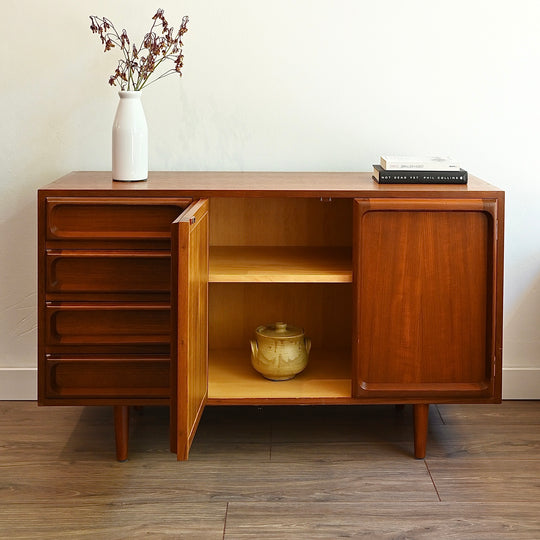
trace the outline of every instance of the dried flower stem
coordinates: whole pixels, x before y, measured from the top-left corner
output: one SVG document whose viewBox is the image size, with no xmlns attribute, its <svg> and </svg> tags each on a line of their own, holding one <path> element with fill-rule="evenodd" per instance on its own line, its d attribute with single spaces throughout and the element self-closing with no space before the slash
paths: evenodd
<svg viewBox="0 0 540 540">
<path fill-rule="evenodd" d="M 149 32 L 143 38 L 138 48 L 134 45 L 132 46 L 125 28 L 120 34 L 116 29 L 113 23 L 105 17 L 90 16 L 92 33 L 98 33 L 106 52 L 116 47 L 120 48 L 124 58 L 119 60 L 115 73 L 109 77 L 109 85 L 119 84 L 122 90 L 134 90 L 138 91 L 164 77 L 176 73 L 182 76 L 181 69 L 183 65 L 182 42 L 181 38 L 187 31 L 188 16 L 184 16 L 179 30 L 175 33 L 174 28 L 169 26 L 162 9 L 158 9 L 156 13 L 152 18 L 153 22 Z M 165 61 L 172 61 L 174 66 L 152 80 L 151 78 L 157 68 Z M 161 27 L 161 36 L 156 32 Z"/>
</svg>

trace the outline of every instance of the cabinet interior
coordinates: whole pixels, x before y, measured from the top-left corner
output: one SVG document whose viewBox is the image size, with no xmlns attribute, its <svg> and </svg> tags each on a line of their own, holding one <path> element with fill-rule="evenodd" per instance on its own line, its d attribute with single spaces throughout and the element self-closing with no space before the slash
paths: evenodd
<svg viewBox="0 0 540 540">
<path fill-rule="evenodd" d="M 209 400 L 259 400 L 267 398 L 315 399 L 351 397 L 352 273 L 352 200 L 342 199 L 327 201 L 311 198 L 297 199 L 217 198 L 210 201 L 209 344 Z M 266 380 L 251 367 L 250 340 L 255 338 L 255 330 L 259 325 L 272 323 L 279 320 L 302 328 L 313 343 L 308 367 L 291 381 L 274 382 Z"/>
</svg>

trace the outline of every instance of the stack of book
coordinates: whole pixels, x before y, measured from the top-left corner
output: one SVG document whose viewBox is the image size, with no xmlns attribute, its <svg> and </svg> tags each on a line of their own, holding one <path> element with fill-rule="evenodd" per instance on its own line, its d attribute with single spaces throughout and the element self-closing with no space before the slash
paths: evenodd
<svg viewBox="0 0 540 540">
<path fill-rule="evenodd" d="M 380 161 L 380 165 L 373 165 L 373 179 L 382 184 L 467 184 L 468 177 L 466 171 L 460 167 L 457 162 L 447 157 L 431 156 L 426 157 L 408 156 L 381 156 Z"/>
</svg>

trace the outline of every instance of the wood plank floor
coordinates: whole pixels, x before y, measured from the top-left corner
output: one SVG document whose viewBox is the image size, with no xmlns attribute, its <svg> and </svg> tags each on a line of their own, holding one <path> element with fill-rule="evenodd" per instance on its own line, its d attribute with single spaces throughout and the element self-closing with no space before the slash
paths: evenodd
<svg viewBox="0 0 540 540">
<path fill-rule="evenodd" d="M 33 402 L 0 402 L 0 539 L 136 539 L 140 538 L 233 539 L 325 539 L 348 538 L 389 539 L 540 539 L 540 401 L 507 401 L 500 405 L 443 405 L 430 407 L 429 439 L 426 460 L 415 460 L 412 456 L 412 406 L 399 410 L 391 406 L 327 407 L 207 407 L 188 462 L 177 462 L 168 449 L 168 409 L 151 407 L 132 414 L 130 425 L 130 459 L 124 463 L 115 462 L 112 407 L 62 407 L 40 408 Z"/>
</svg>

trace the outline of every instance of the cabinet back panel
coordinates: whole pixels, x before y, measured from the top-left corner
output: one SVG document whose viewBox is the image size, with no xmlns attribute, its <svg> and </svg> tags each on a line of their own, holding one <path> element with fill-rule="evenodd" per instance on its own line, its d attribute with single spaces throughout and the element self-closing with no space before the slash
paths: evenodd
<svg viewBox="0 0 540 540">
<path fill-rule="evenodd" d="M 336 199 L 326 202 L 316 198 L 214 198 L 210 200 L 210 246 L 247 246 L 251 245 L 270 246 L 352 246 L 352 203 L 350 199 Z"/>
<path fill-rule="evenodd" d="M 209 291 L 209 334 L 210 348 L 236 348 L 249 350 L 249 341 L 255 337 L 255 329 L 261 325 L 282 321 L 304 329 L 307 337 L 311 338 L 314 349 L 351 349 L 352 284 L 233 284 L 211 283 Z"/>
</svg>

